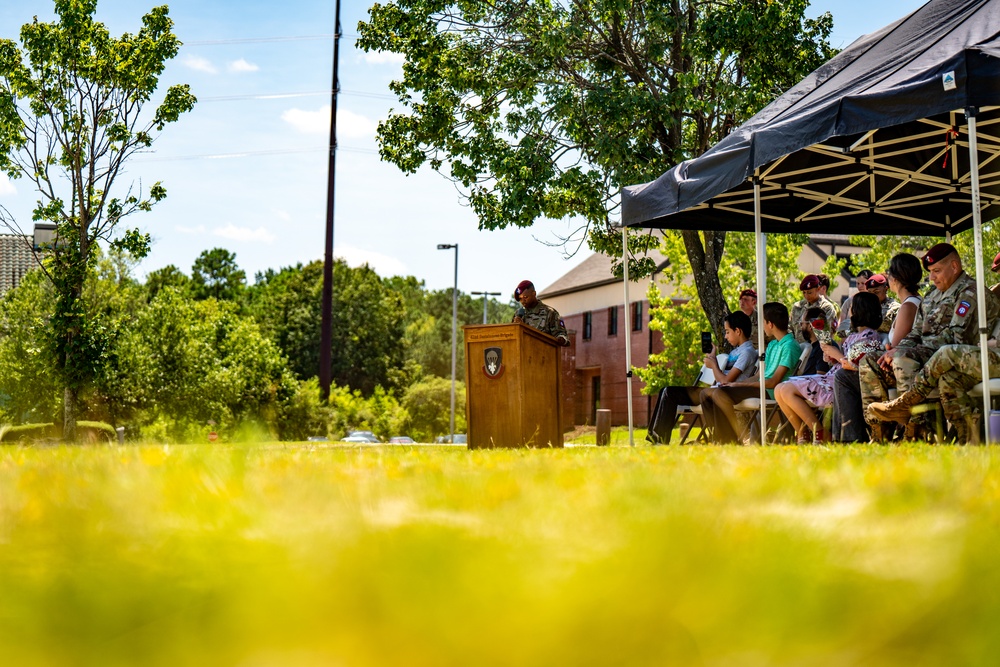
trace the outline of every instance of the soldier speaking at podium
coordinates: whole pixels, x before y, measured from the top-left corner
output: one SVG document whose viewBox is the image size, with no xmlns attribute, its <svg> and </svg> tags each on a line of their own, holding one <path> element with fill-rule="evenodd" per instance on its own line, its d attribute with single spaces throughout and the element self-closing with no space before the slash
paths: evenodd
<svg viewBox="0 0 1000 667">
<path fill-rule="evenodd" d="M 513 323 L 522 323 L 558 339 L 559 345 L 566 346 L 570 344 L 565 326 L 557 310 L 537 300 L 536 291 L 532 283 L 527 280 L 522 280 L 518 285 L 514 293 L 515 297 L 521 304 L 513 319 Z"/>
</svg>

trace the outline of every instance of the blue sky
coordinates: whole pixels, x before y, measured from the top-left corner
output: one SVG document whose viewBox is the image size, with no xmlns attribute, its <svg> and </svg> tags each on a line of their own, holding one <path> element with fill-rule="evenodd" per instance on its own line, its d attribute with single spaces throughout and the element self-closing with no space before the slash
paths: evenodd
<svg viewBox="0 0 1000 667">
<path fill-rule="evenodd" d="M 257 272 L 322 258 L 325 220 L 329 116 L 334 10 L 333 0 L 239 0 L 167 0 L 176 32 L 185 45 L 166 71 L 161 85 L 187 82 L 200 100 L 194 111 L 166 129 L 150 154 L 135 158 L 126 177 L 146 185 L 162 179 L 169 196 L 150 213 L 138 214 L 129 221 L 154 235 L 153 253 L 139 266 L 139 275 L 172 263 L 187 273 L 201 251 L 219 246 L 231 250 L 250 279 Z M 341 20 L 345 35 L 340 50 L 341 95 L 339 99 L 335 254 L 355 265 L 368 261 L 381 275 L 415 275 L 433 289 L 449 288 L 453 281 L 453 251 L 437 251 L 438 243 L 459 243 L 459 290 L 511 293 L 519 280 L 530 278 L 540 287 L 550 284 L 590 254 L 585 248 L 570 258 L 557 243 L 577 226 L 564 221 L 541 221 L 529 230 L 478 231 L 476 220 L 447 179 L 428 169 L 409 177 L 379 160 L 374 135 L 376 125 L 396 104 L 387 84 L 401 73 L 398 56 L 365 54 L 354 48 L 357 22 L 367 17 L 368 1 L 343 1 Z M 922 5 L 923 0 L 823 0 L 812 3 L 811 14 L 832 11 L 834 19 L 833 45 L 843 48 L 860 35 L 878 29 Z M 141 13 L 164 0 L 99 0 L 97 16 L 116 34 L 138 30 Z M 0 37 L 15 38 L 21 25 L 36 16 L 47 21 L 52 15 L 52 0 L 21 0 L 0 4 Z M 0 175 L 0 202 L 31 232 L 30 212 L 36 199 L 25 180 L 10 182 Z"/>
</svg>

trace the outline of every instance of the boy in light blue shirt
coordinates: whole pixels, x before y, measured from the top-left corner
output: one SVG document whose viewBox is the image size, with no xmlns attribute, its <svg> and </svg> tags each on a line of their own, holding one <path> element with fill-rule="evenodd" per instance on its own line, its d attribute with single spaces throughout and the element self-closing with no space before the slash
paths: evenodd
<svg viewBox="0 0 1000 667">
<path fill-rule="evenodd" d="M 801 346 L 788 331 L 789 315 L 786 305 L 776 302 L 770 302 L 763 305 L 764 333 L 774 339 L 768 345 L 765 352 L 764 375 L 768 396 L 773 398 L 773 389 L 780 382 L 793 374 L 801 355 Z M 703 391 L 702 398 L 703 415 L 707 426 L 713 430 L 713 441 L 720 444 L 737 442 L 735 405 L 745 399 L 759 396 L 759 384 L 756 378 L 723 384 Z"/>
</svg>

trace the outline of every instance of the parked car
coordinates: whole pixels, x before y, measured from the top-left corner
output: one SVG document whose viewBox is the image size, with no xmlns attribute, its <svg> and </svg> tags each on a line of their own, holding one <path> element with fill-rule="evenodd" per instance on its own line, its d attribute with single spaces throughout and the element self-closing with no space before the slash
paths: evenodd
<svg viewBox="0 0 1000 667">
<path fill-rule="evenodd" d="M 435 439 L 436 444 L 446 444 L 450 443 L 455 444 L 467 444 L 467 438 L 466 434 L 454 434 L 450 435 L 440 436 Z"/>
<path fill-rule="evenodd" d="M 389 444 L 415 444 L 415 441 L 411 438 L 407 436 L 394 436 L 389 438 Z"/>
<path fill-rule="evenodd" d="M 350 435 L 345 437 L 339 441 L 347 443 L 364 444 L 377 444 L 369 438 L 365 436 Z"/>
<path fill-rule="evenodd" d="M 372 431 L 366 430 L 356 430 L 354 431 L 349 431 L 344 441 L 348 441 L 347 438 L 363 438 L 370 443 L 381 443 L 381 441 Z M 359 440 L 349 440 L 352 442 L 356 442 Z"/>
</svg>

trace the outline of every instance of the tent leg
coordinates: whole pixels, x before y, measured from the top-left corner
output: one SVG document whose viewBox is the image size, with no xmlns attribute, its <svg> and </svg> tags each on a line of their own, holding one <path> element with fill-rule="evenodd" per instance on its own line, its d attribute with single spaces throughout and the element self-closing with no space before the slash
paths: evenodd
<svg viewBox="0 0 1000 667">
<path fill-rule="evenodd" d="M 983 383 L 983 420 L 985 431 L 985 442 L 989 443 L 991 438 L 989 418 L 991 405 L 989 367 L 987 342 L 989 333 L 987 328 L 985 290 L 985 282 L 986 276 L 983 261 L 983 250 L 978 149 L 976 117 L 977 109 L 971 106 L 966 112 L 968 122 L 970 161 L 970 172 L 972 192 L 972 210 L 974 225 L 974 234 L 977 287 L 977 306 L 980 341 L 981 370 Z"/>
<path fill-rule="evenodd" d="M 758 350 L 760 365 L 758 373 L 759 383 L 760 409 L 760 432 L 762 445 L 767 445 L 767 421 L 766 390 L 764 374 L 765 358 L 765 343 L 763 305 L 766 300 L 766 239 L 762 233 L 761 212 L 760 179 L 755 174 L 754 181 L 754 212 L 755 234 L 756 268 L 756 280 L 758 319 Z"/>
<path fill-rule="evenodd" d="M 629 270 L 627 241 L 628 237 L 628 228 L 623 225 L 622 230 L 623 254 L 622 258 L 623 262 L 624 299 L 625 351 L 627 407 L 629 438 L 629 445 L 634 447 L 633 405 L 632 396 L 632 377 L 631 344 L 631 336 L 629 282 Z"/>
</svg>

